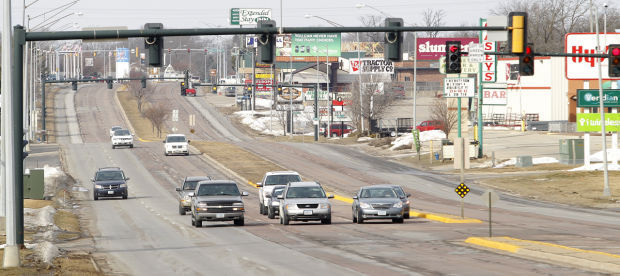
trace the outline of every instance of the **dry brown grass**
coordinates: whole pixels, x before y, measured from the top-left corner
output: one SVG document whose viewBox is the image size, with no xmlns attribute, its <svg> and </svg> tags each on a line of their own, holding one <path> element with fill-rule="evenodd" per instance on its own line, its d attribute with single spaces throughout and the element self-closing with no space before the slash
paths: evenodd
<svg viewBox="0 0 620 276">
<path fill-rule="evenodd" d="M 102 273 L 98 272 L 93 264 L 89 255 L 81 254 L 73 254 L 61 257 L 54 259 L 55 275 L 103 275 Z"/>
<path fill-rule="evenodd" d="M 46 92 L 45 96 L 46 100 L 46 121 L 47 139 L 48 143 L 56 143 L 55 128 L 55 108 L 54 110 L 55 104 L 55 97 L 60 88 L 49 85 L 46 88 Z M 41 117 L 41 113 L 38 117 L 39 121 L 38 126 L 38 131 L 42 130 Z M 38 108 L 41 108 L 41 104 L 40 97 L 37 97 L 37 102 L 36 104 Z M 37 136 L 41 136 L 38 133 Z"/>
<path fill-rule="evenodd" d="M 41 208 L 55 204 L 54 203 L 54 202 L 50 200 L 40 200 L 28 199 L 24 199 L 24 206 L 25 208 L 29 208 L 36 209 Z"/>
<path fill-rule="evenodd" d="M 163 139 L 161 137 L 157 137 L 156 132 L 152 126 L 151 122 L 140 113 L 137 108 L 137 104 L 135 99 L 130 92 L 126 91 L 122 91 L 118 90 L 117 95 L 121 106 L 124 110 L 130 123 L 134 129 L 136 136 L 143 140 L 150 141 L 154 141 Z M 162 137 L 165 137 L 168 133 L 165 129 L 162 134 Z M 143 108 L 147 108 L 148 104 L 144 104 Z"/>
<path fill-rule="evenodd" d="M 203 153 L 216 160 L 223 165 L 250 181 L 255 183 L 260 182 L 265 172 L 272 171 L 285 170 L 285 169 L 271 162 L 257 156 L 256 155 L 229 143 L 205 141 L 192 141 L 192 145 Z"/>
</svg>

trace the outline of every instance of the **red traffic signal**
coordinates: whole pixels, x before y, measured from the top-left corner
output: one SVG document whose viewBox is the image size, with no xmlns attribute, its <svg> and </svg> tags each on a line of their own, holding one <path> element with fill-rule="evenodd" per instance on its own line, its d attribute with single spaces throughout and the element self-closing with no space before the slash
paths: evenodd
<svg viewBox="0 0 620 276">
<path fill-rule="evenodd" d="M 608 73 L 609 77 L 620 77 L 620 44 L 611 44 L 613 45 L 609 45 L 608 54 L 608 69 L 609 67 Z"/>
<path fill-rule="evenodd" d="M 461 41 L 446 41 L 446 61 L 445 59 L 446 73 L 449 74 L 456 74 L 461 73 Z"/>
<path fill-rule="evenodd" d="M 520 56 L 519 57 L 519 74 L 522 76 L 532 76 L 534 73 L 534 51 L 533 46 L 534 45 L 530 44 L 526 46 L 524 53 Z"/>
</svg>

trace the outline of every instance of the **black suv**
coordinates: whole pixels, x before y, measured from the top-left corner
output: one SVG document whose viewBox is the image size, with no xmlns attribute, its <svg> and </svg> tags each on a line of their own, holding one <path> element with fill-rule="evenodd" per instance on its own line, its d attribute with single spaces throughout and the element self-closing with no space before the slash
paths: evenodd
<svg viewBox="0 0 620 276">
<path fill-rule="evenodd" d="M 99 168 L 95 174 L 94 178 L 90 180 L 94 183 L 94 188 L 93 192 L 94 196 L 94 200 L 98 200 L 100 196 L 101 197 L 121 197 L 126 200 L 128 196 L 127 181 L 129 179 L 120 168 L 116 167 L 106 167 L 102 168 Z"/>
</svg>

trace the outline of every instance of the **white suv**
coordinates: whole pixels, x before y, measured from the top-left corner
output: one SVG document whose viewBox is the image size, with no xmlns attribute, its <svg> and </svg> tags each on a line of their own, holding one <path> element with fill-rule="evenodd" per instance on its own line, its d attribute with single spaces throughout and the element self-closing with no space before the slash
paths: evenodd
<svg viewBox="0 0 620 276">
<path fill-rule="evenodd" d="M 164 152 L 166 156 L 173 154 L 178 154 L 189 155 L 189 144 L 190 140 L 188 140 L 184 134 L 168 134 L 163 142 L 164 144 Z"/>
<path fill-rule="evenodd" d="M 259 190 L 259 213 L 264 215 L 268 215 L 268 200 L 265 200 L 265 195 L 271 195 L 271 194 L 275 185 L 286 185 L 290 182 L 298 182 L 302 181 L 300 176 L 298 172 L 292 171 L 274 171 L 272 172 L 267 172 L 264 176 L 261 182 L 257 183 Z"/>
<path fill-rule="evenodd" d="M 134 138 L 130 131 L 125 129 L 118 129 L 120 130 L 115 130 L 111 138 L 112 148 L 114 149 L 119 146 L 127 146 L 131 148 L 133 148 L 133 142 Z"/>
</svg>

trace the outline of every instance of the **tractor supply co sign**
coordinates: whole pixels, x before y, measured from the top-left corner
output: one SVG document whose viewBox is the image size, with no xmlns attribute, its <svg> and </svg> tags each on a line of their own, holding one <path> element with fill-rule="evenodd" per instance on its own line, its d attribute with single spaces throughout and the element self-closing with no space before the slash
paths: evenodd
<svg viewBox="0 0 620 276">
<path fill-rule="evenodd" d="M 492 83 L 496 82 L 497 78 L 497 68 L 496 70 L 497 62 L 497 57 L 494 55 L 484 55 L 482 65 L 482 83 Z M 484 52 L 495 52 L 497 48 L 496 42 L 488 40 L 488 31 L 481 31 L 481 39 Z M 487 27 L 487 20 L 482 18 L 480 22 L 482 27 Z"/>
<path fill-rule="evenodd" d="M 595 89 L 579 89 L 577 95 L 577 107 L 600 107 L 600 103 L 599 90 Z M 605 107 L 620 107 L 620 90 L 603 89 L 603 102 Z"/>
<path fill-rule="evenodd" d="M 475 82 L 474 78 L 444 78 L 444 97 L 475 97 Z"/>
<path fill-rule="evenodd" d="M 394 66 L 392 62 L 377 58 L 362 58 L 361 61 L 357 59 L 352 59 L 348 62 L 350 62 L 349 71 L 350 74 L 360 74 L 360 70 L 362 74 L 394 74 Z"/>
<path fill-rule="evenodd" d="M 267 8 L 256 8 L 252 9 L 236 8 L 230 8 L 230 25 L 256 25 L 258 20 L 271 20 L 271 9 Z"/>
<path fill-rule="evenodd" d="M 566 78 L 573 80 L 591 80 L 598 79 L 598 70 L 596 58 L 582 57 L 566 57 L 565 67 L 566 71 Z M 566 35 L 565 44 L 565 49 L 566 53 L 579 54 L 595 54 L 596 42 L 596 34 L 586 33 L 570 33 Z M 604 46 L 604 53 L 608 53 L 608 44 L 620 44 L 620 33 L 607 33 L 606 38 L 607 45 Z M 602 79 L 609 79 L 608 70 L 608 62 L 607 58 L 600 58 L 602 71 Z M 600 38 L 601 44 L 605 41 L 602 37 Z"/>
<path fill-rule="evenodd" d="M 577 117 L 576 121 L 577 125 L 577 132 L 601 132 L 601 113 L 576 113 Z M 620 113 L 605 113 L 605 130 L 609 132 L 616 132 L 620 131 Z"/>
<path fill-rule="evenodd" d="M 504 84 L 485 84 L 482 89 L 483 97 L 483 102 L 482 100 L 483 105 L 507 105 L 507 86 Z"/>
</svg>

